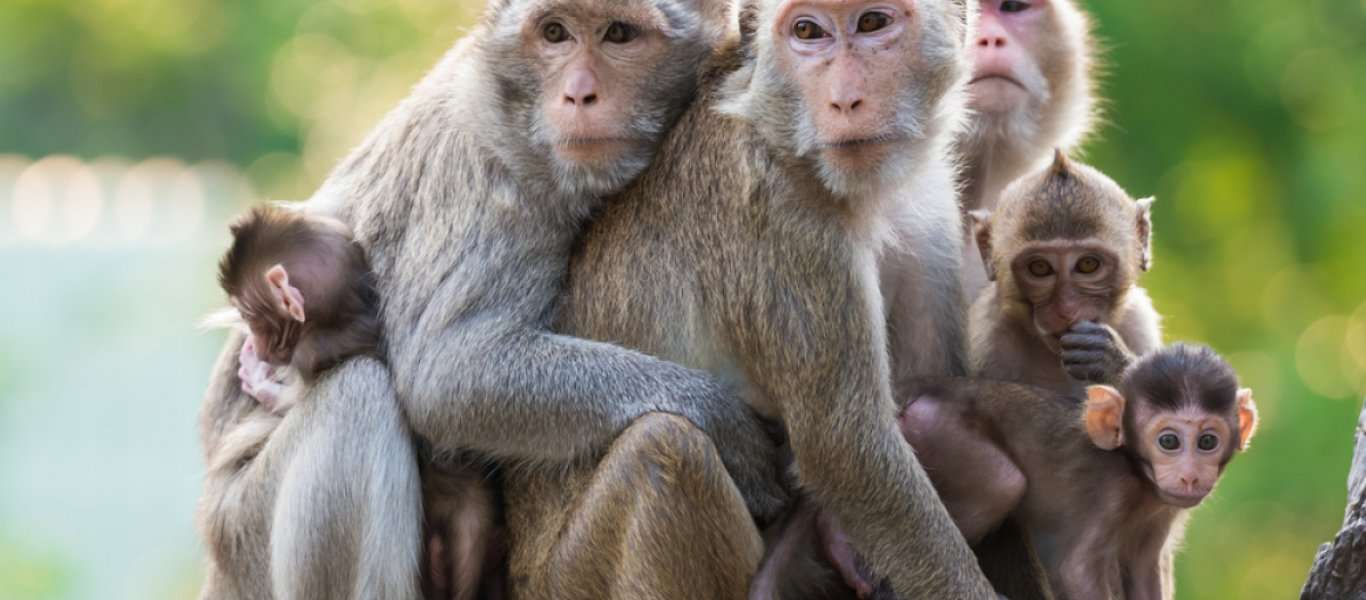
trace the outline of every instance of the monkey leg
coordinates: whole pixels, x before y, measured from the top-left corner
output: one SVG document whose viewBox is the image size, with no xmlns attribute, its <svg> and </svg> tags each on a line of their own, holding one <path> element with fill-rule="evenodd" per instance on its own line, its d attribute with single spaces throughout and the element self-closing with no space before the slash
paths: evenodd
<svg viewBox="0 0 1366 600">
<path fill-rule="evenodd" d="M 675 415 L 652 413 L 639 418 L 619 435 L 596 467 L 528 467 L 509 471 L 505 481 L 511 549 L 509 590 L 511 598 L 540 600 L 655 599 L 743 599 L 763 554 L 761 537 L 734 483 L 730 479 L 711 440 L 690 422 Z"/>
<path fill-rule="evenodd" d="M 271 526 L 269 563 L 276 598 L 302 598 L 407 599 L 420 597 L 418 589 L 422 513 L 420 481 L 411 436 L 392 390 L 387 368 L 371 358 L 354 358 L 327 372 L 285 419 L 296 419 L 291 434 L 298 442 L 283 472 Z"/>
</svg>

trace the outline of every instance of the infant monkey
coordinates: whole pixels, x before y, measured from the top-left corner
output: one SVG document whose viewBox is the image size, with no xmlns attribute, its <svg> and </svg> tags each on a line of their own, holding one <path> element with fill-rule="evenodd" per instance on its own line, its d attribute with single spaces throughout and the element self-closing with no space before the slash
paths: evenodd
<svg viewBox="0 0 1366 600">
<path fill-rule="evenodd" d="M 239 377 L 244 391 L 256 399 L 277 424 L 322 373 L 349 358 L 362 355 L 382 356 L 378 293 L 364 252 L 341 221 L 280 208 L 256 207 L 230 227 L 234 242 L 219 264 L 219 282 L 249 335 L 241 350 Z M 423 473 L 427 533 L 423 551 L 427 552 L 425 585 L 428 598 L 474 599 L 480 588 L 489 552 L 500 545 L 495 532 L 495 503 L 493 492 L 482 471 L 472 466 L 431 464 Z M 261 420 L 248 421 L 258 439 L 252 444 L 232 444 L 228 447 L 241 448 L 264 443 L 274 425 L 260 427 Z M 445 540 L 450 540 L 457 548 L 445 548 Z"/>
<path fill-rule="evenodd" d="M 1076 600 L 1122 597 L 1132 600 L 1161 599 L 1167 584 L 1161 560 L 1170 536 L 1184 526 L 1184 512 L 1202 502 L 1235 454 L 1246 449 L 1259 421 L 1251 390 L 1239 387 L 1235 372 L 1224 360 L 1207 347 L 1178 344 L 1143 356 L 1125 372 L 1117 387 L 1096 384 L 1087 388 L 1085 401 L 1035 387 L 968 380 L 940 380 L 921 383 L 900 422 L 950 512 L 969 543 L 975 543 L 1011 516 L 1041 542 L 1038 552 L 1060 597 Z"/>
</svg>

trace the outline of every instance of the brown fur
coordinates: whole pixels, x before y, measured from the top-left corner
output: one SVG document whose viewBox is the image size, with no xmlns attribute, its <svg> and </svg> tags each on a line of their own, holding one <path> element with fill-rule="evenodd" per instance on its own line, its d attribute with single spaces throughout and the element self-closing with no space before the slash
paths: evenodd
<svg viewBox="0 0 1366 600">
<path fill-rule="evenodd" d="M 972 380 L 923 380 L 901 425 L 924 462 L 952 515 L 970 541 L 976 541 L 1010 517 L 1040 539 L 1043 562 L 1061 598 L 1079 600 L 1121 597 L 1137 600 L 1170 599 L 1172 553 L 1186 521 L 1186 510 L 1203 499 L 1234 454 L 1245 447 L 1258 421 L 1249 390 L 1239 390 L 1231 368 L 1210 350 L 1178 345 L 1147 356 L 1126 374 L 1118 390 L 1094 385 L 1086 407 L 1075 398 L 1031 386 Z M 1155 435 L 1169 431 L 1159 420 L 1170 418 L 1174 428 L 1194 415 L 1204 421 L 1181 440 L 1192 445 L 1201 428 L 1216 420 L 1222 446 L 1212 453 L 1199 455 L 1193 448 L 1174 458 L 1156 449 Z M 1169 477 L 1199 470 L 1207 478 L 1194 496 L 1172 499 L 1168 491 L 1183 489 Z"/>
<path fill-rule="evenodd" d="M 974 211 L 975 235 L 986 261 L 986 272 L 995 280 L 981 292 L 969 315 L 970 371 L 973 376 L 1045 386 L 1063 393 L 1076 393 L 1087 383 L 1113 383 L 1135 357 L 1155 349 L 1160 343 L 1160 319 L 1145 290 L 1136 285 L 1136 279 L 1151 263 L 1149 199 L 1135 201 L 1108 177 L 1085 165 L 1068 159 L 1059 152 L 1053 164 L 1010 185 L 994 212 Z M 1054 249 L 1105 258 L 1104 280 L 1089 284 L 1067 265 L 1067 273 L 1054 273 L 1052 288 L 1027 285 L 1021 262 Z"/>
<path fill-rule="evenodd" d="M 924 126 L 886 159 L 867 162 L 867 176 L 857 177 L 826 161 L 820 151 L 821 122 L 806 116 L 827 106 L 805 100 L 813 88 L 799 88 L 780 64 L 774 30 L 776 1 L 751 6 L 752 45 L 720 56 L 701 86 L 699 97 L 666 140 L 654 165 L 595 219 L 575 257 L 561 319 L 562 331 L 619 343 L 714 373 L 739 387 L 754 410 L 781 421 L 791 441 L 799 484 L 822 507 L 839 516 L 875 571 L 886 574 L 896 590 L 911 597 L 987 597 L 991 593 L 967 549 L 925 487 L 925 476 L 894 426 L 884 313 L 878 286 L 877 257 L 896 229 L 883 188 L 915 179 L 942 157 L 940 144 L 952 130 L 963 66 L 957 62 L 968 15 L 952 2 L 915 1 L 925 53 L 907 50 L 895 93 L 913 90 L 917 98 L 895 117 Z M 645 499 L 613 507 L 590 501 L 618 486 L 602 467 L 564 472 L 511 472 L 508 481 L 512 538 L 533 535 L 543 541 L 512 549 L 512 580 L 555 580 L 555 587 L 538 587 L 529 597 L 613 597 L 628 581 L 618 573 L 594 580 L 564 567 L 566 554 L 656 564 L 676 571 L 678 584 L 641 597 L 740 598 L 757 566 L 757 531 L 735 503 L 713 505 L 711 522 L 726 523 L 748 551 L 724 555 L 728 564 L 689 582 L 683 575 L 697 572 L 697 559 L 677 547 L 702 548 L 695 536 L 710 532 L 682 526 L 665 539 L 585 528 L 594 519 L 631 522 L 657 497 L 646 487 Z M 712 485 L 729 486 L 717 472 L 691 494 L 716 496 Z M 890 100 L 879 87 L 869 103 Z"/>
</svg>

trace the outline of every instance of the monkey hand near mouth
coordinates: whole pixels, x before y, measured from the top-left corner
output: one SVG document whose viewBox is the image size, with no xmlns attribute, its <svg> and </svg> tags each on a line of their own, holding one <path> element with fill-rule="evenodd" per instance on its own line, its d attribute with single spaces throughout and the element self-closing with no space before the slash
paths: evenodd
<svg viewBox="0 0 1366 600">
<path fill-rule="evenodd" d="M 1122 336 L 1108 325 L 1083 320 L 1076 323 L 1060 338 L 1060 356 L 1063 368 L 1070 377 L 1080 382 L 1098 384 L 1115 384 L 1124 371 L 1136 358 L 1124 342 Z"/>
</svg>

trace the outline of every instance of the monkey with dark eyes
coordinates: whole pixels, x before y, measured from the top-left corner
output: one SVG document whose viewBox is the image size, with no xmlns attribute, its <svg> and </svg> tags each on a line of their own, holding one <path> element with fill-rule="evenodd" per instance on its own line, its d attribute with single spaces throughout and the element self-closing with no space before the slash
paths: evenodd
<svg viewBox="0 0 1366 600">
<path fill-rule="evenodd" d="M 969 212 L 990 284 L 980 292 L 969 313 L 969 374 L 979 377 L 1035 385 L 1078 394 L 1086 384 L 1114 384 L 1134 358 L 1156 349 L 1161 344 L 1160 317 L 1146 291 L 1137 284 L 1138 277 L 1152 266 L 1150 198 L 1134 200 L 1118 184 L 1095 169 L 1072 160 L 1058 150 L 1051 165 L 1014 182 L 1004 192 L 996 209 Z"/>
<path fill-rule="evenodd" d="M 231 468 L 264 445 L 283 417 L 325 371 L 351 357 L 363 355 L 382 357 L 378 296 L 364 251 L 353 239 L 349 228 L 338 220 L 285 208 L 256 207 L 230 227 L 234 242 L 219 264 L 219 281 L 240 321 L 250 333 L 239 354 L 241 388 L 259 402 L 264 412 L 238 426 L 210 461 L 211 469 Z M 481 467 L 450 461 L 425 465 L 422 474 L 427 535 L 424 550 L 427 554 L 425 582 L 429 596 L 461 600 L 474 598 L 481 588 L 491 552 L 500 546 L 494 494 Z"/>
<path fill-rule="evenodd" d="M 916 382 L 907 408 L 898 420 L 963 536 L 974 546 L 1009 518 L 1028 530 L 1058 598 L 1077 600 L 1104 599 L 1161 600 L 1172 596 L 1170 555 L 1186 524 L 1188 512 L 1208 496 L 1234 456 L 1247 448 L 1259 422 L 1251 390 L 1240 386 L 1233 368 L 1208 347 L 1177 344 L 1143 356 L 1125 372 L 1116 386 L 1092 385 L 1085 389 L 1085 400 L 1029 385 L 960 378 L 927 379 Z M 873 590 L 851 561 L 839 562 L 841 556 L 853 558 L 837 535 L 823 529 L 822 540 L 838 569 L 857 589 Z"/>
</svg>

